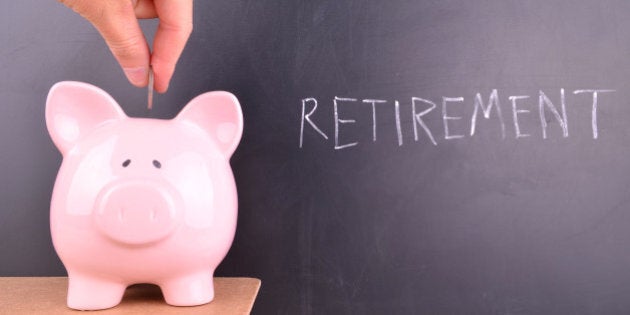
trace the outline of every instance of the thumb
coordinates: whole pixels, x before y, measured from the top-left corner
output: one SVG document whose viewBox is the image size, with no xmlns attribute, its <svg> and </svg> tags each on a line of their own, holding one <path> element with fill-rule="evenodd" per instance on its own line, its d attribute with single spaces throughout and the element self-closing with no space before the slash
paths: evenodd
<svg viewBox="0 0 630 315">
<path fill-rule="evenodd" d="M 70 7 L 92 23 L 102 36 L 130 82 L 137 87 L 142 87 L 147 85 L 148 81 L 148 71 L 150 56 L 148 45 L 140 27 L 134 11 L 134 5 L 132 1 L 128 0 L 112 0 L 104 1 L 82 0 L 67 0 L 63 3 Z"/>
</svg>

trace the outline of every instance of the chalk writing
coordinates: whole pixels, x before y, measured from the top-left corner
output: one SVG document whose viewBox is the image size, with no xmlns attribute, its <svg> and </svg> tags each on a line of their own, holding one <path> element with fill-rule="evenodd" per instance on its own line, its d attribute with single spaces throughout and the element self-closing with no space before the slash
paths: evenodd
<svg viewBox="0 0 630 315">
<path fill-rule="evenodd" d="M 516 101 L 520 99 L 527 99 L 530 97 L 528 96 L 510 96 L 509 99 L 511 101 L 512 105 L 513 120 L 514 124 L 515 132 L 515 137 L 518 138 L 524 137 L 528 137 L 531 135 L 529 134 L 522 134 L 521 131 L 518 119 L 518 114 L 523 113 L 527 113 L 531 112 L 529 110 L 521 109 L 517 109 Z"/>
<path fill-rule="evenodd" d="M 566 113 L 565 96 L 564 89 L 560 90 L 561 99 L 562 117 L 561 117 L 556 108 L 549 99 L 544 93 L 543 91 L 539 91 L 539 113 L 542 129 L 542 134 L 544 139 L 548 138 L 547 137 L 547 121 L 545 115 L 545 111 L 544 104 L 551 111 L 562 128 L 563 132 L 563 135 L 565 138 L 569 136 L 568 129 L 568 122 Z"/>
<path fill-rule="evenodd" d="M 339 119 L 339 113 L 338 109 L 339 105 L 339 102 L 356 102 L 358 99 L 350 98 L 344 98 L 334 97 L 334 110 L 335 132 L 335 148 L 336 150 L 345 148 L 357 145 L 359 142 L 355 142 L 342 145 L 339 144 L 339 134 L 340 124 L 347 124 L 357 122 L 353 119 Z"/>
<path fill-rule="evenodd" d="M 430 130 L 427 126 L 422 119 L 422 117 L 430 112 L 436 108 L 436 104 L 428 100 L 416 97 L 412 97 L 412 115 L 414 122 L 413 121 L 414 137 L 415 141 L 418 141 L 418 137 L 417 124 L 420 124 L 431 141 L 434 145 L 438 145 L 434 138 Z M 426 109 L 416 115 L 416 101 L 423 102 L 431 106 Z"/>
<path fill-rule="evenodd" d="M 381 99 L 341 97 L 335 96 L 333 100 L 334 150 L 341 150 L 359 145 L 359 141 L 340 143 L 340 135 L 343 125 L 358 123 L 348 112 L 341 116 L 341 109 L 345 104 L 359 102 L 371 105 L 371 133 L 372 143 L 377 141 L 377 103 L 381 107 L 393 103 L 396 134 L 398 146 L 403 146 L 403 128 L 402 121 L 406 115 L 401 115 L 401 103 L 398 99 L 391 101 Z M 561 88 L 558 94 L 550 96 L 542 90 L 538 90 L 538 116 L 540 123 L 542 139 L 548 139 L 550 130 L 550 124 L 559 126 L 563 138 L 569 138 L 569 125 L 567 100 L 565 89 Z M 474 137 L 478 130 L 478 124 L 480 120 L 495 120 L 500 128 L 501 138 L 505 139 L 507 135 L 506 124 L 502 110 L 498 89 L 492 89 L 485 104 L 482 93 L 476 93 L 472 102 L 472 113 L 470 117 L 469 136 Z M 443 127 L 443 137 L 445 141 L 466 138 L 465 134 L 459 133 L 453 130 L 460 130 L 465 123 L 462 114 L 467 103 L 463 96 L 456 97 L 442 97 L 441 120 Z M 413 96 L 410 103 L 411 107 L 411 121 L 415 143 L 425 139 L 437 147 L 438 143 L 427 121 L 437 107 L 436 103 L 428 99 Z M 330 140 L 325 132 L 319 127 L 314 118 L 318 109 L 318 100 L 313 97 L 308 97 L 301 100 L 301 109 L 299 143 L 299 148 L 303 148 L 305 144 L 305 126 L 309 126 L 326 141 Z M 527 119 L 531 110 L 518 107 L 520 103 L 530 98 L 530 95 L 511 95 L 507 97 L 511 105 L 514 139 L 531 138 L 531 134 L 522 129 L 521 119 Z M 604 93 L 615 92 L 611 89 L 581 89 L 572 91 L 573 95 L 591 94 L 592 102 L 590 107 L 592 137 L 597 140 L 599 136 L 597 114 L 599 103 L 599 96 Z M 424 131 L 423 137 L 420 130 Z"/>
<path fill-rule="evenodd" d="M 576 90 L 572 93 L 576 94 L 587 93 L 592 93 L 592 97 L 593 101 L 592 106 L 592 120 L 591 118 L 592 124 L 593 138 L 596 139 L 598 138 L 597 117 L 598 95 L 598 93 L 603 93 L 614 92 L 614 90 Z"/>
<path fill-rule="evenodd" d="M 388 101 L 384 100 L 364 99 L 363 102 L 366 103 L 370 103 L 372 107 L 372 111 L 373 137 L 373 142 L 376 142 L 377 136 L 376 125 L 376 104 L 379 103 L 385 103 Z"/>
<path fill-rule="evenodd" d="M 317 107 L 317 100 L 314 98 L 306 98 L 302 100 L 302 117 L 301 121 L 300 142 L 300 148 L 301 148 L 303 144 L 304 122 L 307 121 L 311 126 L 313 128 L 321 135 L 327 140 L 328 139 L 327 135 L 323 132 L 314 124 L 310 118 L 311 115 L 316 111 Z M 309 102 L 313 103 L 313 107 L 308 114 L 305 115 L 305 110 L 307 102 Z"/>
<path fill-rule="evenodd" d="M 474 106 L 474 111 L 471 120 L 471 125 L 470 136 L 473 136 L 475 134 L 478 109 L 481 108 L 483 113 L 483 117 L 486 119 L 490 118 L 491 111 L 494 105 L 501 126 L 502 138 L 505 138 L 506 136 L 505 126 L 498 97 L 498 93 L 497 89 L 493 89 L 489 97 L 488 106 L 484 107 L 482 99 L 481 93 L 477 93 L 475 97 Z"/>
<path fill-rule="evenodd" d="M 452 117 L 454 116 L 448 116 L 447 111 L 447 106 L 448 102 L 463 102 L 465 98 L 461 97 L 443 97 L 442 104 L 442 117 L 444 128 L 444 137 L 446 140 L 463 138 L 465 135 L 452 135 L 449 133 L 448 120 L 460 120 L 463 118 L 459 116 Z"/>
</svg>

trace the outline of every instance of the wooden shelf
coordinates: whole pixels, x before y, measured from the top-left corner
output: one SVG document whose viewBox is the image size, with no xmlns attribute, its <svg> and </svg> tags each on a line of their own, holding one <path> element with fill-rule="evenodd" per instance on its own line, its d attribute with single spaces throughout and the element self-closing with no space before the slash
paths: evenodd
<svg viewBox="0 0 630 315">
<path fill-rule="evenodd" d="M 179 307 L 171 306 L 165 303 L 159 287 L 146 284 L 134 285 L 128 288 L 121 303 L 114 308 L 98 311 L 90 311 L 89 313 L 108 315 L 141 314 L 249 314 L 256 298 L 261 282 L 258 278 L 219 278 L 214 279 L 215 291 L 215 297 L 212 302 L 204 305 L 192 307 Z M 0 277 L 0 314 L 88 314 L 88 313 L 69 309 L 66 305 L 67 277 Z"/>
</svg>

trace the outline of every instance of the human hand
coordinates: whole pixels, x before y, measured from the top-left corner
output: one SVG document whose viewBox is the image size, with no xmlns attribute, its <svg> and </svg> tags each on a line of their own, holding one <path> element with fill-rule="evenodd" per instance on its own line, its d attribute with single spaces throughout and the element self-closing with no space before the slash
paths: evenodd
<svg viewBox="0 0 630 315">
<path fill-rule="evenodd" d="M 76 12 L 92 23 L 102 36 L 130 82 L 137 87 L 145 87 L 148 83 L 148 74 L 149 64 L 154 70 L 154 89 L 162 94 L 167 90 L 177 62 L 192 31 L 193 0 L 57 0 Z M 150 53 L 147 41 L 138 23 L 138 19 L 148 19 L 159 18 L 159 24 L 155 35 L 152 54 Z"/>
</svg>

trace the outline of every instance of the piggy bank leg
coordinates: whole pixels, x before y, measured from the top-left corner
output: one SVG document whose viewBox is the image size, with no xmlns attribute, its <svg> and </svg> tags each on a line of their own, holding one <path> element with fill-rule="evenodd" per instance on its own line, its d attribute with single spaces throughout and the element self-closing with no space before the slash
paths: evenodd
<svg viewBox="0 0 630 315">
<path fill-rule="evenodd" d="M 69 282 L 67 302 L 68 307 L 79 310 L 97 310 L 110 308 L 119 304 L 126 288 L 126 286 L 122 284 L 74 273 L 69 273 Z"/>
<path fill-rule="evenodd" d="M 170 279 L 165 282 L 160 284 L 166 303 L 175 306 L 192 306 L 204 304 L 211 302 L 214 297 L 213 276 L 213 272 L 205 272 L 192 274 Z"/>
</svg>

